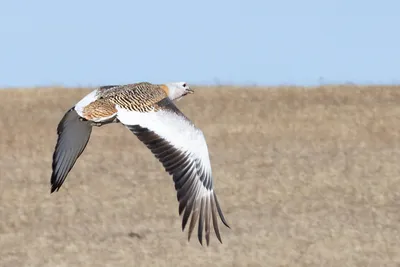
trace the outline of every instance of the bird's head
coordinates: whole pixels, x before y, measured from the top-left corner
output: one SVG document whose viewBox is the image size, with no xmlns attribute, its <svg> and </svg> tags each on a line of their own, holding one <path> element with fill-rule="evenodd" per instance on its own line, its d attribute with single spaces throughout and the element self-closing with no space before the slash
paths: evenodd
<svg viewBox="0 0 400 267">
<path fill-rule="evenodd" d="M 180 100 L 180 99 L 188 94 L 190 94 L 194 93 L 194 90 L 190 88 L 190 86 L 185 82 L 176 82 L 172 83 L 168 83 L 163 86 L 163 88 L 166 92 L 168 96 L 171 100 Z"/>
</svg>

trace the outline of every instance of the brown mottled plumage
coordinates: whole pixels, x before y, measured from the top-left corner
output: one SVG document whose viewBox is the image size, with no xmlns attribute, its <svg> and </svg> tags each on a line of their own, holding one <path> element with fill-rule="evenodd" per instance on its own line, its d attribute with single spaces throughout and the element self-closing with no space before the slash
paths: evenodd
<svg viewBox="0 0 400 267">
<path fill-rule="evenodd" d="M 99 99 L 89 104 L 85 107 L 84 106 L 83 112 L 84 118 L 88 120 L 92 120 L 97 119 L 109 117 L 114 115 L 117 111 L 115 104 L 108 100 L 103 99 Z"/>
<path fill-rule="evenodd" d="M 157 111 L 160 107 L 156 104 L 160 101 L 168 97 L 168 87 L 164 85 L 153 84 L 146 82 L 140 82 L 142 83 L 137 83 L 118 86 L 104 86 L 99 88 L 97 93 L 98 99 L 95 101 L 87 105 L 83 110 L 83 114 L 85 119 L 89 120 L 106 118 L 116 114 L 117 111 L 115 107 L 117 105 L 123 108 L 131 111 L 148 112 L 153 110 Z"/>
</svg>

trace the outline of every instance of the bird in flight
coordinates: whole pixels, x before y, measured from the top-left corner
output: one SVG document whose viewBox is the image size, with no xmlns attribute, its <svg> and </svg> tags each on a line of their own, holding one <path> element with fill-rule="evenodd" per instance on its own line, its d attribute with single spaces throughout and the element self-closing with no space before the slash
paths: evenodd
<svg viewBox="0 0 400 267">
<path fill-rule="evenodd" d="M 230 228 L 223 214 L 214 189 L 212 172 L 207 145 L 202 131 L 195 126 L 177 107 L 173 101 L 178 100 L 185 96 L 195 92 L 184 82 L 179 82 L 163 84 L 154 84 L 147 82 L 140 82 L 126 85 L 108 85 L 97 88 L 84 97 L 65 113 L 58 125 L 57 130 L 58 137 L 53 154 L 51 182 L 51 193 L 59 190 L 77 160 L 84 150 L 89 140 L 93 126 L 100 127 L 112 123 L 120 123 L 130 130 L 152 153 L 162 164 L 166 172 L 172 175 L 179 204 L 179 214 L 182 218 L 182 232 L 185 228 L 191 215 L 188 234 L 188 242 L 196 224 L 198 221 L 198 240 L 203 246 L 203 228 L 205 228 L 205 235 L 207 246 L 209 245 L 211 226 L 211 221 L 218 240 L 222 243 L 218 225 L 218 215 L 225 226 Z"/>
</svg>

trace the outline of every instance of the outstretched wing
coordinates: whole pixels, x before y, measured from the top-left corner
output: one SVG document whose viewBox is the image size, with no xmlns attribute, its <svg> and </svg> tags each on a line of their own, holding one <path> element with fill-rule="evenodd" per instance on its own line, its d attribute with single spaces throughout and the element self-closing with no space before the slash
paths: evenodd
<svg viewBox="0 0 400 267">
<path fill-rule="evenodd" d="M 207 245 L 209 245 L 210 232 L 211 228 L 211 219 L 217 239 L 222 243 L 218 225 L 218 220 L 217 215 L 219 215 L 223 223 L 228 227 L 229 226 L 223 215 L 213 187 L 213 180 L 211 167 L 207 145 L 202 131 L 194 126 L 192 122 L 186 118 L 172 102 L 170 99 L 166 98 L 157 104 L 162 108 L 158 111 L 144 112 L 132 111 L 117 107 L 118 112 L 117 116 L 120 122 L 133 132 L 138 138 L 142 142 L 150 149 L 153 154 L 163 165 L 165 169 L 173 178 L 179 204 L 179 216 L 183 213 L 182 222 L 182 229 L 183 231 L 191 216 L 188 235 L 188 241 L 197 221 L 198 223 L 198 239 L 202 245 L 203 232 L 204 226 Z"/>
<path fill-rule="evenodd" d="M 90 138 L 92 127 L 87 121 L 81 121 L 79 116 L 73 107 L 66 112 L 66 113 L 58 124 L 57 131 L 58 137 L 53 156 L 51 182 L 51 193 L 59 190 L 76 161 L 84 150 Z"/>
</svg>

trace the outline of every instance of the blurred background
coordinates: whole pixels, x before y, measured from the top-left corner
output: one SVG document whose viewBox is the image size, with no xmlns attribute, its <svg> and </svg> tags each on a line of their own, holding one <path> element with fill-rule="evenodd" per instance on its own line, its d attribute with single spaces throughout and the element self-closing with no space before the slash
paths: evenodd
<svg viewBox="0 0 400 267">
<path fill-rule="evenodd" d="M 0 225 L 0 266 L 324 266 L 400 266 L 400 216 L 398 210 L 400 202 L 400 96 L 399 75 L 400 59 L 398 29 L 400 3 L 393 1 L 201 1 L 46 1 L 0 1 Z M 116 124 L 94 129 L 89 143 L 58 193 L 49 194 L 52 157 L 57 137 L 56 128 L 65 112 L 98 85 L 133 83 L 139 81 L 162 83 L 186 80 L 196 91 L 176 104 L 203 132 L 207 141 L 218 200 L 232 229 L 220 225 L 223 244 L 219 244 L 212 230 L 210 247 L 200 246 L 195 235 L 187 241 L 187 230 L 182 232 L 173 180 L 141 142 L 124 127 Z"/>
</svg>

